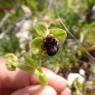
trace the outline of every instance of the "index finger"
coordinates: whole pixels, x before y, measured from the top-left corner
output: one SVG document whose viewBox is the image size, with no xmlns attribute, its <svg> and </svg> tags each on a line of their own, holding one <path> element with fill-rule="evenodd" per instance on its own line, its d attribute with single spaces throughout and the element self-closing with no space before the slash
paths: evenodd
<svg viewBox="0 0 95 95">
<path fill-rule="evenodd" d="M 7 70 L 6 66 L 5 65 L 6 61 L 2 58 L 0 58 L 0 84 L 2 84 L 2 87 L 10 88 L 14 89 L 12 88 L 18 89 L 22 88 L 26 86 L 39 83 L 37 79 L 30 73 L 28 73 L 19 69 L 14 70 L 16 71 L 11 71 Z M 66 80 L 60 76 L 56 74 L 50 70 L 45 68 L 43 68 L 43 71 L 46 76 L 47 76 L 48 80 L 48 84 L 51 86 L 59 93 L 63 90 L 64 90 L 67 84 Z"/>
<path fill-rule="evenodd" d="M 4 58 L 0 58 L 0 87 L 3 88 L 13 88 L 11 89 L 15 88 L 13 89 L 18 89 L 26 86 L 30 84 L 29 81 L 29 73 L 28 73 L 17 68 L 15 71 L 9 71 L 6 66 L 6 62 Z"/>
<path fill-rule="evenodd" d="M 63 90 L 64 90 L 67 85 L 67 81 L 62 77 L 58 75 L 52 71 L 48 69 L 44 68 L 43 67 L 43 71 L 46 76 L 47 76 L 48 80 L 48 84 L 51 86 L 59 93 Z M 37 79 L 33 76 L 31 76 L 31 83 L 34 84 L 38 83 Z"/>
</svg>

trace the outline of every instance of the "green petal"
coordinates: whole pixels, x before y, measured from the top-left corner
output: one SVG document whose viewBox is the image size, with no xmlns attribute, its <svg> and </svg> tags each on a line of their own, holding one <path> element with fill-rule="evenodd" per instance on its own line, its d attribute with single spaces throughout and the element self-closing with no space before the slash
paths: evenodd
<svg viewBox="0 0 95 95">
<path fill-rule="evenodd" d="M 45 23 L 40 23 L 36 25 L 35 28 L 36 31 L 39 36 L 44 36 L 48 35 L 49 32 L 48 29 L 44 24 Z"/>
<path fill-rule="evenodd" d="M 40 37 L 38 37 L 33 40 L 32 41 L 31 46 L 31 50 L 33 54 L 38 54 L 41 49 L 42 40 L 44 40 Z"/>
<path fill-rule="evenodd" d="M 49 29 L 51 35 L 52 33 L 59 41 L 59 42 L 63 43 L 65 40 L 67 36 L 67 35 L 66 31 L 58 28 L 56 29 Z"/>
</svg>

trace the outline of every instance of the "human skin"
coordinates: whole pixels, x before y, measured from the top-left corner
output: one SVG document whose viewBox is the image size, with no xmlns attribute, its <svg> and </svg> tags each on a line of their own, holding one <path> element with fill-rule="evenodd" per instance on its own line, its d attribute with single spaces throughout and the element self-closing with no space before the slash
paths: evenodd
<svg viewBox="0 0 95 95">
<path fill-rule="evenodd" d="M 14 70 L 16 71 L 11 71 L 7 70 L 6 65 L 5 67 L 6 62 L 4 58 L 0 58 L 0 95 L 70 95 L 70 90 L 66 87 L 67 85 L 66 80 L 60 76 L 51 71 L 51 70 L 44 68 L 43 69 L 44 74 L 47 76 L 48 80 L 48 85 L 41 85 L 35 77 L 30 73 L 28 73 L 19 69 Z"/>
</svg>

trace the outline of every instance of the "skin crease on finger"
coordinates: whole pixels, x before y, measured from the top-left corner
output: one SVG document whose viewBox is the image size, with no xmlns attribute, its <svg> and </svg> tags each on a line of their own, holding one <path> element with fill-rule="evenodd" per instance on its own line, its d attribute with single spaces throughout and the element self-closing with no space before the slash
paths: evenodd
<svg viewBox="0 0 95 95">
<path fill-rule="evenodd" d="M 10 95 L 57 95 L 56 91 L 51 87 L 50 86 L 46 86 L 36 85 L 34 86 L 30 86 L 23 89 L 19 90 L 12 94 Z"/>
<path fill-rule="evenodd" d="M 44 86 L 38 85 L 40 86 L 37 85 L 33 85 L 35 86 L 26 87 L 19 90 L 15 91 L 11 94 L 6 93 L 8 94 L 4 94 L 0 93 L 0 95 L 71 95 L 71 93 L 69 89 L 67 88 L 63 90 L 61 94 L 57 94 L 56 92 L 52 87 L 48 86 Z"/>
<path fill-rule="evenodd" d="M 57 94 L 56 92 L 52 87 L 48 86 L 34 85 L 36 86 L 30 86 L 23 89 L 17 91 L 11 94 L 12 95 L 71 95 L 71 91 L 67 88 L 64 89 L 61 94 Z"/>
<path fill-rule="evenodd" d="M 7 93 L 11 93 L 9 92 L 15 91 L 19 89 L 21 89 L 30 85 L 38 84 L 38 82 L 36 78 L 32 75 L 31 74 L 18 69 L 15 71 L 8 71 L 5 66 L 5 62 L 6 63 L 4 59 L 2 58 L 0 58 L 0 95 L 9 95 L 10 94 L 6 94 Z M 47 69 L 43 68 L 43 70 L 45 74 L 48 78 L 48 83 L 52 88 L 53 86 L 52 90 L 54 88 L 57 92 L 58 93 L 62 92 L 65 88 L 67 83 L 66 84 L 66 80 L 60 76 L 51 71 Z M 7 92 L 5 94 L 4 93 L 4 92 Z M 3 94 L 1 94 L 2 92 Z"/>
</svg>

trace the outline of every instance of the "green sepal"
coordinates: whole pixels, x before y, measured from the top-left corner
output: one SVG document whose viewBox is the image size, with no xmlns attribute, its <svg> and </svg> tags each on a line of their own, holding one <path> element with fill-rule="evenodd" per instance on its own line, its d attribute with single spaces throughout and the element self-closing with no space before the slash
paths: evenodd
<svg viewBox="0 0 95 95">
<path fill-rule="evenodd" d="M 42 37 L 38 37 L 34 39 L 33 38 L 31 45 L 31 50 L 33 54 L 38 54 L 39 53 L 41 49 L 41 45 L 43 40 Z"/>
<path fill-rule="evenodd" d="M 67 34 L 65 30 L 57 28 L 58 29 L 49 29 L 50 34 L 53 34 L 55 38 L 59 40 L 60 43 L 63 43 L 65 40 L 67 36 Z"/>
<path fill-rule="evenodd" d="M 38 23 L 35 27 L 35 29 L 37 33 L 39 36 L 43 36 L 43 37 L 49 34 L 48 28 L 46 27 L 44 23 Z"/>
</svg>

